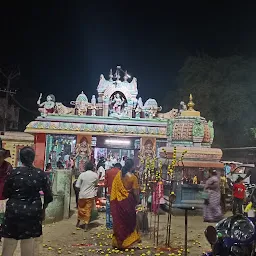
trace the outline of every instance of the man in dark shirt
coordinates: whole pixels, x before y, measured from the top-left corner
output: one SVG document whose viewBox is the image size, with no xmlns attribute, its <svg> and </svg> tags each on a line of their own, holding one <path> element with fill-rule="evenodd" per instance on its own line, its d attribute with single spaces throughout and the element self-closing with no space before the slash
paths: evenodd
<svg viewBox="0 0 256 256">
<path fill-rule="evenodd" d="M 113 168 L 110 169 L 106 171 L 105 178 L 105 186 L 107 189 L 106 206 L 106 227 L 109 229 L 113 228 L 112 227 L 112 218 L 110 208 L 110 199 L 112 184 L 114 179 L 117 174 L 121 169 L 122 167 L 120 163 L 116 163 Z"/>
<path fill-rule="evenodd" d="M 250 184 L 256 184 L 256 167 L 254 167 L 250 169 L 249 170 L 244 178 L 245 179 L 249 177 L 250 177 Z M 256 163 L 253 164 L 256 166 Z"/>
</svg>

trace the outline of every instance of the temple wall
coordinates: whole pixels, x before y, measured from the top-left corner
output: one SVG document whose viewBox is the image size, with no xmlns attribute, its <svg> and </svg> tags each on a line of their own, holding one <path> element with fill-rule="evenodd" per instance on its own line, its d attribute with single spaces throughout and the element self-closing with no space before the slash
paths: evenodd
<svg viewBox="0 0 256 256">
<path fill-rule="evenodd" d="M 5 135 L 1 135 L 2 142 L 3 146 L 5 149 L 10 151 L 11 157 L 6 160 L 11 163 L 13 167 L 16 167 L 20 165 L 21 164 L 19 161 L 19 153 L 20 149 L 26 146 L 34 147 L 34 136 L 26 133 L 20 132 L 6 132 Z"/>
<path fill-rule="evenodd" d="M 53 178 L 52 193 L 53 191 L 53 202 L 49 204 L 49 205 L 46 211 L 46 218 L 45 222 L 50 223 L 58 221 L 69 218 L 70 216 L 70 209 L 71 195 L 72 177 L 71 170 L 61 169 L 62 170 L 57 169 L 54 173 Z M 42 199 L 43 201 L 43 196 Z"/>
</svg>

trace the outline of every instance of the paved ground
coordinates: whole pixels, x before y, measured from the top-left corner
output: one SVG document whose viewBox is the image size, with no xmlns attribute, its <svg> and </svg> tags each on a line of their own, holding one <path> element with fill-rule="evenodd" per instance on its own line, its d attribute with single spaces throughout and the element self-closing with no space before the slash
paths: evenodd
<svg viewBox="0 0 256 256">
<path fill-rule="evenodd" d="M 105 222 L 104 213 L 100 214 L 98 221 L 93 223 L 90 230 L 87 232 L 75 229 L 76 217 L 76 211 L 71 218 L 54 224 L 44 226 L 44 234 L 40 242 L 40 256 L 67 255 L 103 255 L 108 256 L 113 255 L 140 255 L 144 256 L 149 255 L 182 255 L 182 250 L 184 243 L 184 216 L 174 216 L 172 219 L 172 248 L 179 248 L 175 251 L 171 252 L 164 250 L 164 246 L 162 246 L 165 242 L 166 225 L 167 221 L 167 215 L 160 216 L 159 248 L 156 248 L 153 241 L 153 234 L 142 236 L 142 244 L 138 245 L 139 250 L 120 252 L 111 249 L 111 232 L 105 229 Z M 203 235 L 204 230 L 207 225 L 203 222 L 201 216 L 190 216 L 188 221 L 189 229 L 188 237 L 189 243 L 189 255 L 200 256 L 204 250 L 209 250 L 209 246 Z M 17 248 L 17 252 L 14 256 L 19 255 L 19 251 Z"/>
</svg>

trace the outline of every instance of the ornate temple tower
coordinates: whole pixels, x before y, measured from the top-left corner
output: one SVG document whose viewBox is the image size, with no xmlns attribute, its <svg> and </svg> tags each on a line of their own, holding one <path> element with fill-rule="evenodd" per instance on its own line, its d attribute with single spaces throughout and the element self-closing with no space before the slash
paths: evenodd
<svg viewBox="0 0 256 256">
<path fill-rule="evenodd" d="M 213 126 L 211 121 L 207 122 L 205 118 L 201 116 L 199 111 L 194 110 L 195 103 L 194 105 L 192 94 L 189 98 L 189 102 L 187 105 L 188 109 L 180 113 L 180 115 L 173 119 L 168 120 L 168 130 L 167 134 L 168 138 L 169 146 L 176 146 L 197 147 L 211 147 L 214 137 L 214 133 Z"/>
<path fill-rule="evenodd" d="M 182 152 L 187 151 L 184 157 L 184 163 L 187 162 L 187 166 L 194 167 L 214 167 L 216 168 L 224 166 L 220 162 L 222 155 L 221 149 L 215 148 L 211 148 L 212 143 L 214 139 L 214 130 L 212 121 L 207 122 L 205 118 L 200 116 L 200 112 L 194 109 L 195 105 L 191 94 L 189 98 L 189 102 L 187 105 L 187 110 L 181 111 L 179 115 L 173 119 L 168 119 L 167 130 L 168 145 L 165 149 L 168 155 L 168 158 L 172 158 L 174 149 L 175 146 L 177 150 L 177 155 L 181 156 Z M 162 152 L 162 158 L 164 155 Z"/>
<path fill-rule="evenodd" d="M 137 102 L 138 89 L 137 88 L 137 79 L 133 78 L 130 83 L 128 80 L 129 77 L 127 72 L 125 70 L 124 76 L 122 81 L 118 68 L 114 76 L 111 68 L 109 76 L 109 80 L 105 79 L 104 75 L 100 75 L 100 80 L 97 88 L 98 94 L 98 103 L 102 102 L 103 106 L 103 116 L 107 117 L 112 114 L 117 116 L 124 117 L 132 117 L 132 111 L 134 106 Z M 121 106 L 121 110 L 111 112 L 111 108 L 110 107 L 112 103 L 116 100 L 116 96 L 121 99 L 122 102 Z"/>
</svg>

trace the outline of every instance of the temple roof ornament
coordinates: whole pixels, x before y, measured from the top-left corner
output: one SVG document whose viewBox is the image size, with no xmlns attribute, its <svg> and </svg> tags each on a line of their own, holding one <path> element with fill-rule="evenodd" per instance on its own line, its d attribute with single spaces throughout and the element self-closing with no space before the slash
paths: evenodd
<svg viewBox="0 0 256 256">
<path fill-rule="evenodd" d="M 110 70 L 109 77 L 109 81 L 113 81 L 113 73 L 111 68 Z"/>
<path fill-rule="evenodd" d="M 77 102 L 88 102 L 88 98 L 87 97 L 84 93 L 83 91 L 77 96 L 76 101 Z"/>
<path fill-rule="evenodd" d="M 132 102 L 136 100 L 138 93 L 137 83 L 137 79 L 135 77 L 131 78 L 127 71 L 123 71 L 120 66 L 117 66 L 117 69 L 114 75 L 112 70 L 110 70 L 109 79 L 109 80 L 105 79 L 104 75 L 103 74 L 100 76 L 100 80 L 97 88 L 98 94 L 99 95 L 98 102 L 103 102 L 104 96 L 106 96 L 110 97 L 112 95 L 106 95 L 108 91 L 113 91 L 113 89 L 115 90 L 123 93 L 127 99 L 127 100 Z M 123 79 L 121 77 L 121 70 L 124 74 Z M 127 98 L 128 94 L 131 99 Z M 130 83 L 128 80 L 130 80 L 131 79 Z"/>
<path fill-rule="evenodd" d="M 115 77 L 116 81 L 119 81 L 121 77 L 120 74 L 119 69 L 117 69 L 114 77 Z"/>
<path fill-rule="evenodd" d="M 194 107 L 195 105 L 193 101 L 193 97 L 192 94 L 190 94 L 189 99 L 189 103 L 187 104 L 188 108 L 188 111 L 194 111 Z"/>
<path fill-rule="evenodd" d="M 128 82 L 127 81 L 129 77 L 127 71 L 125 71 L 124 78 L 124 82 Z"/>
<path fill-rule="evenodd" d="M 188 110 L 185 110 L 181 112 L 181 116 L 196 117 L 200 117 L 200 112 L 195 110 L 194 107 L 195 105 L 193 101 L 193 97 L 192 94 L 190 94 L 189 99 L 188 105 L 187 103 Z"/>
</svg>

